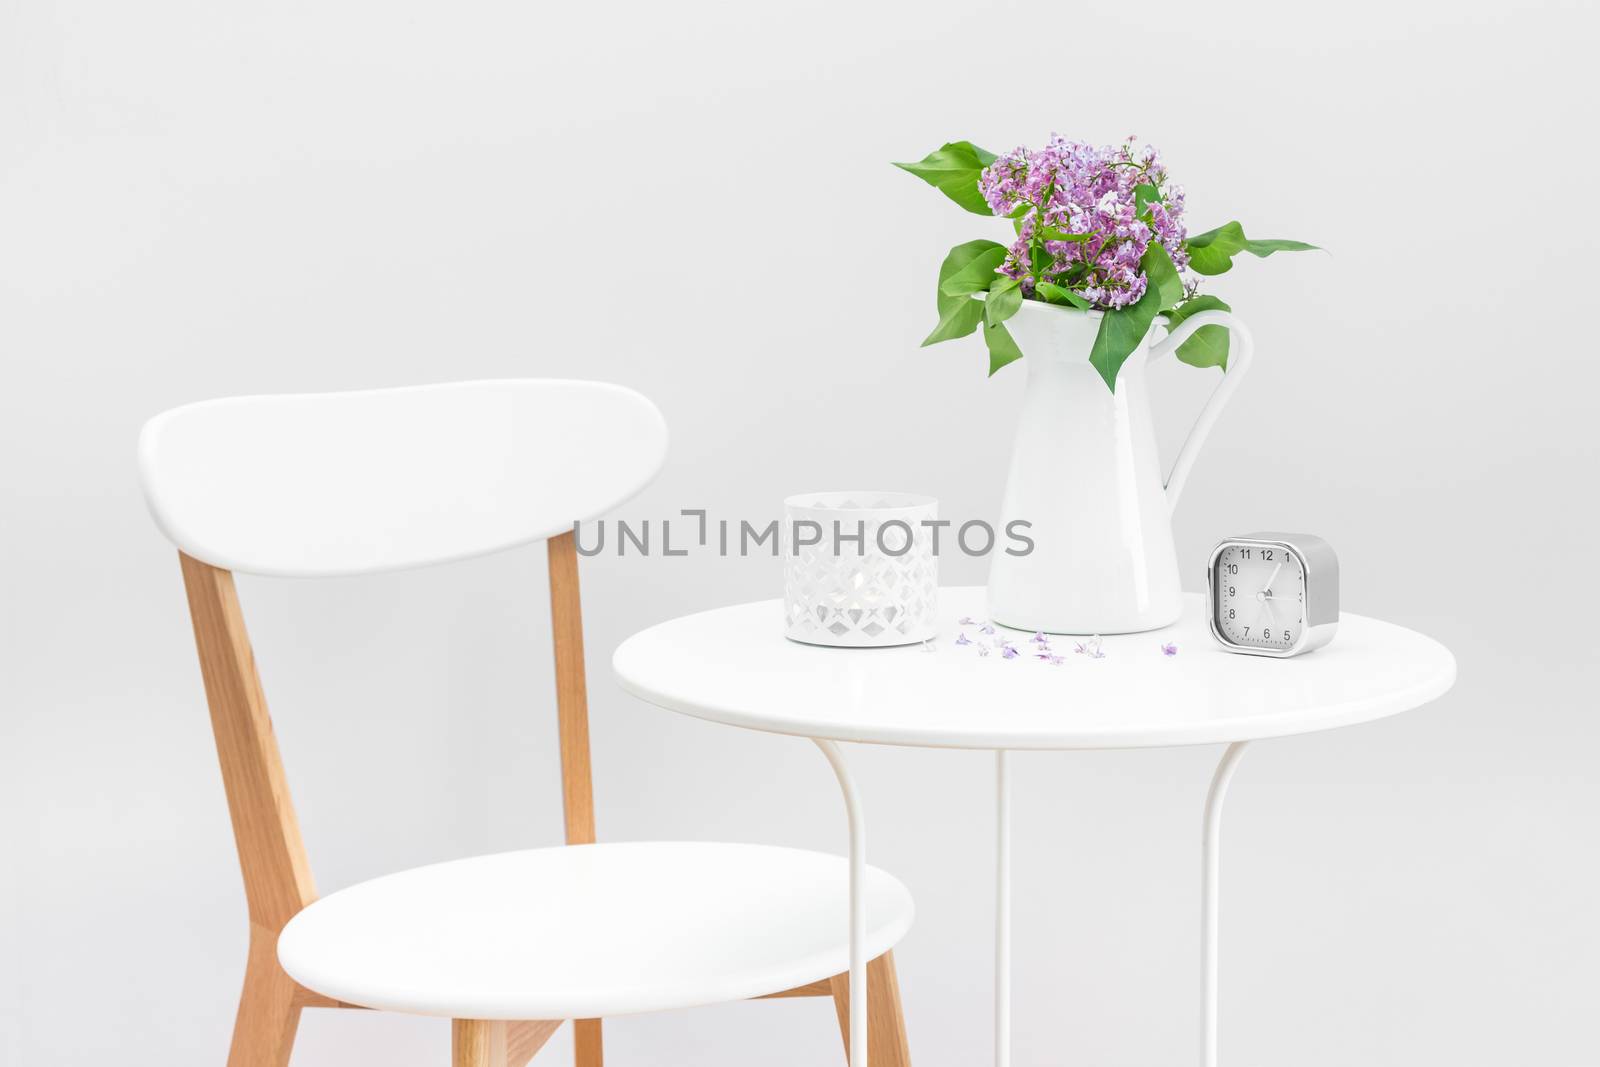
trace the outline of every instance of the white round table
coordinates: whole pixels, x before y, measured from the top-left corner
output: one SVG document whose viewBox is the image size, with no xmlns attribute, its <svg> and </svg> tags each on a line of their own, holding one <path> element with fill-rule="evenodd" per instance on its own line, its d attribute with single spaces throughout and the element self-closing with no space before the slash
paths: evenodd
<svg viewBox="0 0 1600 1067">
<path fill-rule="evenodd" d="M 938 636 L 925 644 L 883 649 L 838 649 L 799 644 L 783 637 L 783 603 L 773 600 L 713 610 L 662 623 L 631 637 L 613 655 L 614 674 L 626 691 L 663 708 L 728 725 L 811 738 L 828 757 L 844 793 L 849 822 L 852 881 L 851 1063 L 865 1067 L 863 916 L 857 891 L 865 864 L 865 819 L 837 741 L 996 751 L 997 809 L 995 1043 L 997 1067 L 1009 1067 L 1009 886 L 1010 820 L 1006 752 L 1013 749 L 1091 749 L 1227 743 L 1209 791 L 1202 821 L 1202 1065 L 1216 1065 L 1218 852 L 1222 800 L 1246 743 L 1375 720 L 1420 706 L 1450 689 L 1456 665 L 1447 648 L 1416 632 L 1362 616 L 1343 614 L 1333 643 L 1307 655 L 1281 660 L 1221 652 L 1207 632 L 1204 597 L 1187 595 L 1183 619 L 1166 629 L 1094 640 L 1034 635 L 987 624 L 982 587 L 942 588 Z"/>
</svg>

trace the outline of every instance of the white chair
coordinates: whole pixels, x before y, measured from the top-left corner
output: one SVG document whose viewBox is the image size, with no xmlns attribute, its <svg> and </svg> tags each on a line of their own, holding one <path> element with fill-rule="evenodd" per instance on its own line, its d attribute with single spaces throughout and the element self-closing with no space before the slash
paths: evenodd
<svg viewBox="0 0 1600 1067">
<path fill-rule="evenodd" d="M 564 1020 L 574 1020 L 578 1067 L 601 1065 L 600 1017 L 768 996 L 833 996 L 841 1023 L 848 1017 L 847 863 L 838 856 L 756 845 L 652 842 L 595 845 L 581 621 L 573 527 L 632 497 L 663 463 L 667 432 L 657 408 L 632 390 L 598 383 L 544 380 L 479 382 L 336 394 L 237 398 L 183 406 L 150 420 L 139 443 L 142 481 L 155 521 L 178 549 L 248 902 L 250 946 L 229 1067 L 286 1065 L 302 1007 L 365 1007 L 452 1018 L 453 1062 L 460 1067 L 515 1067 L 531 1058 Z M 317 900 L 235 590 L 233 574 L 314 577 L 393 571 L 482 555 L 547 538 L 567 845 L 458 860 L 373 879 Z M 909 1064 L 891 948 L 908 930 L 914 908 L 905 886 L 883 871 L 868 869 L 867 892 L 871 1067 Z"/>
</svg>

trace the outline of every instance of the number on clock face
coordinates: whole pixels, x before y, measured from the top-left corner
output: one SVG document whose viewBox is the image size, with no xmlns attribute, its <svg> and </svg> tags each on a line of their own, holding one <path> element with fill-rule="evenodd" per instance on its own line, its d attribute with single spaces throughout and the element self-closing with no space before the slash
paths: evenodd
<svg viewBox="0 0 1600 1067">
<path fill-rule="evenodd" d="M 1243 646 L 1282 649 L 1291 648 L 1304 629 L 1305 577 L 1301 562 L 1293 552 L 1279 546 L 1228 545 L 1216 560 L 1214 599 L 1217 629 L 1232 643 Z"/>
</svg>

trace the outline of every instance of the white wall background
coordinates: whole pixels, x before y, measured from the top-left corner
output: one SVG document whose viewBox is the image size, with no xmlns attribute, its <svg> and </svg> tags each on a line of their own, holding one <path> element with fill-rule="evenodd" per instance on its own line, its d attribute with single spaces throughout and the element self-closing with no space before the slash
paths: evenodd
<svg viewBox="0 0 1600 1067">
<path fill-rule="evenodd" d="M 5 0 L 0 19 L 0 1059 L 7 1064 L 220 1064 L 246 946 L 243 904 L 174 557 L 142 512 L 132 455 L 138 425 L 157 410 L 196 398 L 501 376 L 585 376 L 627 383 L 657 399 L 675 433 L 664 476 L 626 515 L 772 516 L 785 493 L 854 483 L 937 493 L 949 515 L 993 514 L 1025 368 L 985 381 L 979 341 L 920 351 L 942 252 L 992 228 L 888 165 L 960 136 L 1000 150 L 1056 132 L 1108 142 L 1133 131 L 1164 148 L 1200 230 L 1237 216 L 1254 234 L 1315 240 L 1334 253 L 1249 261 L 1213 284 L 1255 328 L 1259 366 L 1201 457 L 1176 525 L 1191 578 L 1218 536 L 1264 525 L 1321 531 L 1342 553 L 1346 607 L 1429 631 L 1458 652 L 1460 684 L 1435 706 L 1380 724 L 1258 746 L 1231 794 L 1225 899 L 1224 1058 L 1239 1065 L 1600 1065 L 1595 667 L 1593 197 L 1594 9 L 1586 4 L 729 5 Z M 532 549 L 425 573 L 325 584 L 241 583 L 313 861 L 324 891 L 410 864 L 559 839 L 542 552 Z M 1186 1061 L 1197 1024 L 1197 821 L 1215 749 L 1018 758 L 1016 1062 L 1130 1067 Z M 777 593 L 774 560 L 592 559 L 586 567 L 600 828 L 606 838 L 708 837 L 843 849 L 841 805 L 811 746 L 679 719 L 622 696 L 607 676 L 608 652 L 633 629 L 694 609 Z M 988 1053 L 990 761 L 984 755 L 856 750 L 878 861 L 919 895 L 919 923 L 899 954 L 915 1054 L 923 1066 L 982 1064 Z M 842 1063 L 828 1003 L 796 1000 L 619 1020 L 607 1029 L 613 1063 Z M 446 1063 L 446 1027 L 390 1015 L 311 1012 L 295 1063 Z M 1212 377 L 1171 366 L 1156 379 L 1168 456 Z M 949 580 L 982 582 L 982 564 L 954 560 Z"/>
</svg>

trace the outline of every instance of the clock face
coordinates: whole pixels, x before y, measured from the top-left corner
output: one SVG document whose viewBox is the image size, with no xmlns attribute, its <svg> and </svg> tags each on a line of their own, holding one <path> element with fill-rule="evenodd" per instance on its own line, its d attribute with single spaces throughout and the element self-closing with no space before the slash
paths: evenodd
<svg viewBox="0 0 1600 1067">
<path fill-rule="evenodd" d="M 1217 557 L 1214 567 L 1215 628 L 1227 641 L 1240 646 L 1279 650 L 1291 649 L 1304 633 L 1306 580 L 1303 564 L 1295 553 L 1278 544 L 1228 544 Z"/>
</svg>

